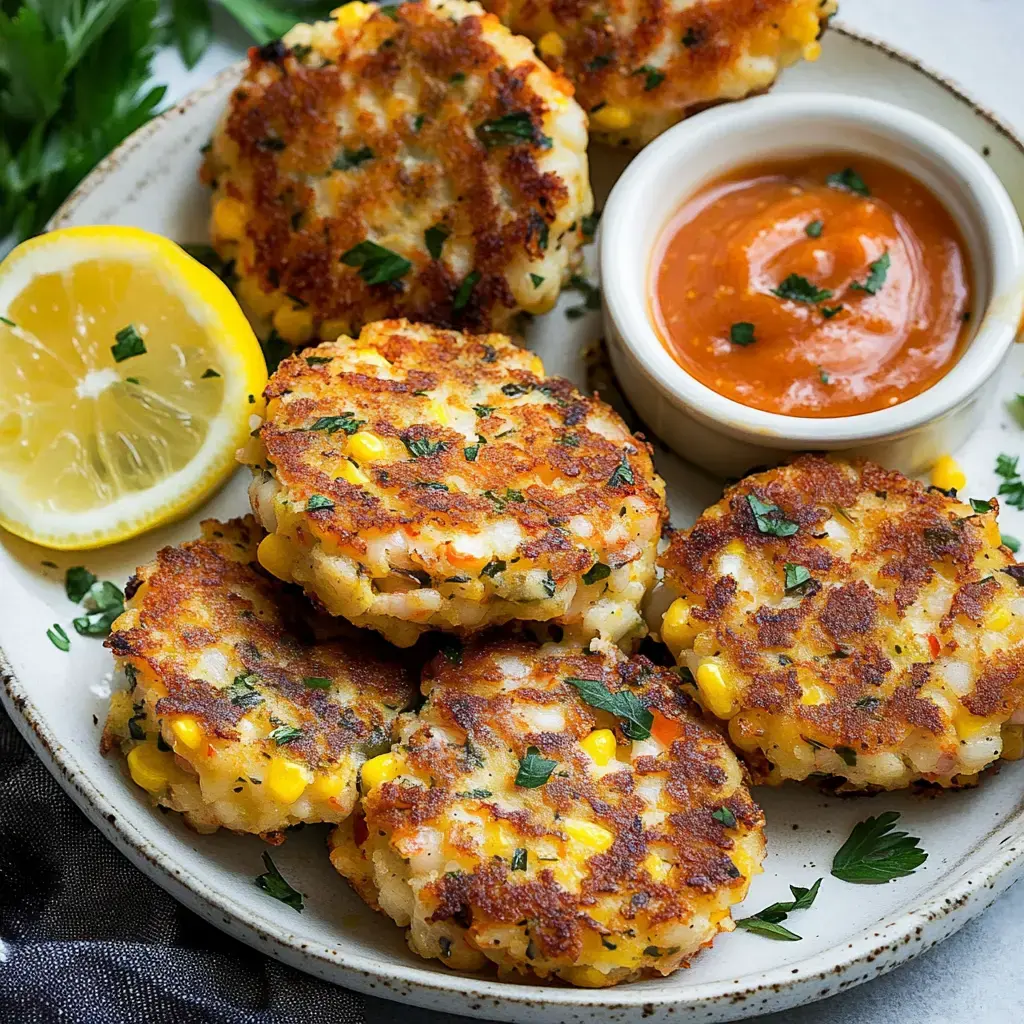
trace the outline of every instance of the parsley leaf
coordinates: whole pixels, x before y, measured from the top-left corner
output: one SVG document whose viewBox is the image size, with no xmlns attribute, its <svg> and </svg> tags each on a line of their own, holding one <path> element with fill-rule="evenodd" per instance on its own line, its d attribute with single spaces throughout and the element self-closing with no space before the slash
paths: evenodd
<svg viewBox="0 0 1024 1024">
<path fill-rule="evenodd" d="M 754 324 L 750 322 L 738 322 L 732 324 L 730 328 L 730 339 L 731 343 L 741 346 L 748 346 L 752 344 L 756 341 Z"/>
<path fill-rule="evenodd" d="M 335 505 L 332 499 L 323 495 L 317 494 L 313 494 L 307 499 L 306 506 L 306 511 L 311 511 L 327 509 L 333 509 Z"/>
<path fill-rule="evenodd" d="M 826 320 L 830 320 L 845 308 L 841 304 L 831 307 L 823 305 L 819 307 L 823 316 Z"/>
<path fill-rule="evenodd" d="M 601 214 L 599 210 L 598 212 L 586 215 L 581 218 L 581 230 L 585 241 L 591 241 L 596 233 Z"/>
<path fill-rule="evenodd" d="M 970 506 L 975 513 L 984 514 L 992 511 L 991 501 L 970 498 L 969 501 Z"/>
<path fill-rule="evenodd" d="M 352 169 L 373 158 L 374 154 L 373 150 L 369 147 L 365 145 L 356 150 L 344 149 L 335 159 L 332 165 L 333 169 L 341 171 Z"/>
<path fill-rule="evenodd" d="M 833 294 L 832 290 L 819 288 L 804 277 L 795 273 L 787 276 L 778 287 L 772 290 L 772 294 L 783 299 L 810 304 L 815 304 L 830 299 Z"/>
<path fill-rule="evenodd" d="M 805 232 L 808 237 L 815 238 L 819 238 L 823 231 L 823 222 L 820 220 L 815 220 L 805 225 Z"/>
<path fill-rule="evenodd" d="M 869 265 L 869 273 L 864 283 L 855 282 L 850 285 L 851 290 L 862 291 L 870 295 L 875 295 L 884 284 L 891 264 L 889 253 L 887 249 L 878 259 Z"/>
<path fill-rule="evenodd" d="M 109 634 L 112 622 L 124 612 L 124 594 L 114 583 L 107 581 L 97 581 L 92 583 L 81 602 L 88 614 L 74 619 L 72 623 L 76 631 L 83 636 L 105 637 Z"/>
<path fill-rule="evenodd" d="M 529 746 L 526 754 L 520 761 L 519 768 L 515 780 L 515 785 L 522 788 L 538 788 L 546 783 L 558 762 L 540 756 L 539 749 L 535 746 Z"/>
<path fill-rule="evenodd" d="M 512 856 L 510 868 L 511 871 L 523 871 L 527 870 L 528 858 L 528 852 L 526 848 L 516 848 Z"/>
<path fill-rule="evenodd" d="M 397 280 L 412 270 L 412 263 L 400 254 L 369 240 L 364 240 L 343 254 L 340 261 L 349 266 L 359 268 L 359 274 L 368 285 L 377 285 Z"/>
<path fill-rule="evenodd" d="M 420 437 L 412 438 L 404 434 L 401 439 L 413 459 L 432 457 L 446 450 L 448 446 L 445 441 L 432 441 L 428 438 Z"/>
<path fill-rule="evenodd" d="M 996 474 L 1002 478 L 1004 482 L 999 486 L 998 494 L 1005 498 L 1006 504 L 1024 510 L 1024 481 L 1022 481 L 1018 471 L 1019 456 L 1011 457 L 1002 452 L 997 458 L 995 470 Z"/>
<path fill-rule="evenodd" d="M 247 710 L 262 704 L 264 699 L 252 684 L 258 678 L 253 674 L 238 674 L 224 692 L 233 705 Z"/>
<path fill-rule="evenodd" d="M 501 559 L 493 559 L 481 569 L 480 576 L 486 576 L 492 578 L 506 570 L 507 566 L 506 561 Z"/>
<path fill-rule="evenodd" d="M 798 591 L 811 581 L 811 575 L 808 569 L 802 565 L 786 562 L 784 566 L 785 582 L 785 590 L 787 594 Z"/>
<path fill-rule="evenodd" d="M 768 937 L 791 941 L 800 940 L 800 936 L 781 925 L 782 921 L 786 920 L 789 914 L 795 911 L 809 909 L 814 902 L 819 890 L 822 879 L 818 878 L 809 889 L 790 885 L 793 900 L 774 903 L 753 916 L 735 921 L 736 926 Z"/>
<path fill-rule="evenodd" d="M 481 277 L 481 273 L 475 269 L 467 275 L 460 284 L 455 294 L 452 307 L 454 311 L 460 311 L 466 307 L 472 295 L 474 289 Z"/>
<path fill-rule="evenodd" d="M 735 815 L 730 808 L 724 806 L 717 809 L 712 812 L 712 817 L 721 823 L 725 828 L 732 828 L 736 827 L 737 821 Z"/>
<path fill-rule="evenodd" d="M 833 858 L 831 873 L 842 880 L 857 883 L 880 883 L 912 874 L 927 858 L 927 854 L 918 847 L 919 839 L 904 832 L 892 831 L 901 814 L 891 811 L 858 823 L 853 829 L 850 836 Z"/>
<path fill-rule="evenodd" d="M 144 354 L 147 350 L 143 339 L 133 324 L 129 324 L 117 332 L 115 336 L 115 344 L 110 347 L 115 362 L 120 362 L 126 359 Z"/>
<path fill-rule="evenodd" d="M 321 430 L 326 431 L 329 435 L 341 430 L 350 435 L 355 434 L 367 421 L 355 419 L 353 412 L 349 411 L 336 416 L 326 416 L 317 418 L 312 425 L 305 429 L 312 431 Z"/>
<path fill-rule="evenodd" d="M 424 233 L 424 241 L 429 254 L 433 260 L 439 260 L 441 257 L 444 243 L 450 235 L 450 231 L 444 224 L 438 224 L 426 229 Z"/>
<path fill-rule="evenodd" d="M 861 176 L 850 166 L 839 172 L 833 173 L 826 178 L 826 183 L 829 187 L 841 190 L 850 191 L 866 197 L 871 195 L 870 191 Z"/>
<path fill-rule="evenodd" d="M 633 73 L 645 75 L 645 91 L 652 91 L 665 80 L 665 73 L 651 65 L 643 65 Z"/>
<path fill-rule="evenodd" d="M 585 585 L 590 585 L 605 579 L 610 575 L 611 571 L 610 567 L 599 561 L 593 564 L 582 576 L 582 580 Z"/>
<path fill-rule="evenodd" d="M 534 288 L 538 287 L 544 282 L 545 278 L 542 276 L 534 273 L 530 273 L 530 278 Z"/>
<path fill-rule="evenodd" d="M 477 137 L 488 148 L 515 145 L 524 142 L 530 142 L 542 148 L 550 148 L 552 140 L 541 132 L 533 123 L 530 113 L 526 111 L 518 111 L 484 122 L 476 128 Z"/>
<path fill-rule="evenodd" d="M 565 681 L 576 688 L 585 703 L 600 710 L 606 711 L 622 720 L 621 725 L 624 734 L 629 738 L 635 740 L 647 739 L 650 735 L 650 729 L 653 723 L 653 715 L 630 690 L 622 690 L 612 693 L 602 681 L 575 677 L 566 677 Z"/>
<path fill-rule="evenodd" d="M 303 678 L 303 682 L 306 687 L 313 689 L 322 689 L 326 690 L 331 688 L 332 684 L 332 680 L 327 677 L 318 677 L 312 676 Z"/>
<path fill-rule="evenodd" d="M 293 726 L 285 725 L 280 725 L 271 731 L 268 738 L 274 741 L 278 746 L 290 743 L 303 736 L 304 734 L 302 729 Z"/>
<path fill-rule="evenodd" d="M 284 903 L 293 909 L 301 913 L 304 906 L 303 895 L 292 887 L 283 877 L 277 868 L 268 852 L 264 851 L 262 857 L 266 869 L 265 873 L 254 878 L 255 884 L 262 889 L 270 896 Z"/>
<path fill-rule="evenodd" d="M 85 597 L 92 585 L 96 582 L 97 578 L 93 573 L 81 566 L 67 568 L 65 575 L 65 588 L 68 599 L 77 604 Z"/>
<path fill-rule="evenodd" d="M 54 623 L 51 628 L 47 629 L 46 634 L 55 647 L 64 652 L 70 651 L 70 641 L 64 629 L 58 624 Z"/>
<path fill-rule="evenodd" d="M 761 533 L 783 538 L 791 536 L 797 532 L 799 528 L 798 524 L 786 519 L 780 509 L 773 504 L 762 502 L 756 495 L 748 494 L 747 500 L 754 517 L 758 529 Z"/>
<path fill-rule="evenodd" d="M 607 486 L 613 487 L 624 486 L 630 486 L 634 484 L 634 475 L 631 467 L 629 464 L 627 456 L 623 453 L 620 463 L 612 473 L 607 482 Z"/>
</svg>

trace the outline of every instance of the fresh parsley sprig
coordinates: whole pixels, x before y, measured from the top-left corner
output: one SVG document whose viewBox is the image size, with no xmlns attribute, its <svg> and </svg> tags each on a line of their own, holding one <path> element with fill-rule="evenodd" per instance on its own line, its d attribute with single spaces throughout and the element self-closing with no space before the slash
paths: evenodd
<svg viewBox="0 0 1024 1024">
<path fill-rule="evenodd" d="M 304 908 L 304 899 L 303 894 L 290 885 L 284 878 L 267 852 L 263 852 L 262 857 L 266 869 L 265 873 L 258 876 L 254 879 L 255 884 L 262 889 L 270 896 L 284 903 L 301 914 Z"/>
<path fill-rule="evenodd" d="M 1018 469 L 1019 456 L 1012 456 L 1002 453 L 997 456 L 995 472 L 1003 481 L 998 490 L 998 494 L 1005 499 L 1005 503 L 1019 509 L 1024 509 L 1024 482 L 1021 478 Z"/>
<path fill-rule="evenodd" d="M 911 874 L 926 861 L 928 854 L 919 847 L 919 838 L 893 830 L 900 817 L 898 812 L 890 811 L 858 823 L 853 829 L 850 836 L 833 858 L 831 873 L 842 880 L 855 883 L 880 883 Z"/>
<path fill-rule="evenodd" d="M 734 921 L 736 926 L 772 938 L 790 941 L 798 941 L 802 937 L 780 924 L 794 911 L 807 909 L 813 904 L 823 879 L 818 878 L 809 889 L 790 885 L 794 899 L 775 903 L 752 916 Z"/>
<path fill-rule="evenodd" d="M 620 719 L 623 733 L 632 740 L 643 740 L 648 738 L 653 721 L 653 715 L 630 690 L 611 692 L 602 681 L 576 677 L 566 677 L 565 682 L 575 687 L 584 701 L 592 707 L 606 711 Z"/>
</svg>

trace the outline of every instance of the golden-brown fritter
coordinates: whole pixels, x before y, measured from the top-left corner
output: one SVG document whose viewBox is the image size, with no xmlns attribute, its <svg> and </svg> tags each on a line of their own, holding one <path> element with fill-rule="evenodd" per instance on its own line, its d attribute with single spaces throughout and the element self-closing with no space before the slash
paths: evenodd
<svg viewBox="0 0 1024 1024">
<path fill-rule="evenodd" d="M 741 766 L 718 731 L 702 721 L 696 705 L 679 690 L 677 676 L 642 657 L 628 659 L 612 644 L 595 641 L 588 650 L 562 643 L 542 646 L 510 634 L 475 640 L 464 649 L 452 642 L 424 672 L 425 704 L 418 713 L 400 716 L 392 751 L 364 764 L 361 779 L 365 821 L 355 818 L 332 835 L 332 862 L 366 900 L 406 928 L 412 950 L 456 969 L 477 969 L 493 962 L 504 975 L 530 974 L 594 988 L 674 972 L 721 931 L 731 930 L 730 906 L 742 899 L 764 856 L 763 815 L 750 799 Z"/>
<path fill-rule="evenodd" d="M 256 547 L 263 534 L 251 516 L 226 523 L 206 520 L 201 539 L 160 550 L 153 562 L 139 569 L 126 588 L 127 609 L 115 622 L 107 644 L 129 680 L 129 690 L 114 693 L 104 735 L 104 749 L 119 747 L 126 756 L 131 777 L 161 805 L 184 813 L 187 823 L 200 832 L 214 831 L 218 826 L 279 838 L 275 833 L 298 822 L 339 822 L 349 814 L 357 798 L 356 777 L 363 760 L 389 745 L 390 724 L 416 691 L 409 669 L 370 636 L 325 639 L 315 631 L 323 626 L 299 592 L 268 577 L 256 563 Z"/>
<path fill-rule="evenodd" d="M 1024 705 L 1024 571 L 1001 544 L 995 503 L 974 505 L 866 462 L 849 463 L 807 455 L 788 466 L 751 476 L 734 486 L 687 531 L 675 534 L 663 561 L 668 585 L 682 595 L 665 613 L 661 636 L 692 675 L 703 706 L 728 723 L 729 735 L 760 776 L 774 782 L 822 773 L 842 778 L 852 787 L 900 788 L 921 779 L 947 786 L 967 783 L 1006 749 L 1018 758 L 1021 750 L 1020 710 Z"/>
<path fill-rule="evenodd" d="M 639 147 L 685 117 L 715 103 L 738 99 L 770 88 L 781 69 L 802 58 L 816 60 L 820 49 L 817 39 L 828 17 L 837 10 L 835 0 L 607 0 L 482 0 L 486 8 L 497 13 L 510 28 L 534 40 L 547 64 L 565 74 L 575 84 L 579 101 L 589 115 L 591 135 L 595 140 Z"/>
<path fill-rule="evenodd" d="M 578 260 L 585 218 L 592 210 L 586 151 L 586 119 L 567 81 L 538 60 L 529 41 L 513 35 L 477 4 L 453 0 L 420 0 L 384 10 L 358 1 L 339 8 L 334 22 L 297 26 L 281 41 L 250 51 L 250 65 L 214 137 L 203 173 L 215 190 L 210 236 L 220 255 L 233 261 L 241 300 L 261 328 L 272 326 L 293 345 L 357 332 L 363 324 L 393 315 L 474 330 L 506 327 L 517 312 L 550 310 Z"/>
<path fill-rule="evenodd" d="M 654 579 L 657 542 L 666 513 L 663 482 L 654 472 L 648 448 L 605 403 L 583 396 L 565 379 L 545 377 L 540 360 L 501 335 L 472 336 L 397 320 L 368 325 L 357 340 L 339 339 L 285 360 L 268 384 L 266 418 L 241 458 L 255 468 L 249 499 L 270 535 L 259 548 L 260 563 L 282 579 L 299 583 L 331 613 L 377 630 L 399 646 L 409 646 L 428 629 L 469 631 L 513 619 L 552 621 L 590 635 L 618 638 L 644 629 L 637 606 Z"/>
</svg>

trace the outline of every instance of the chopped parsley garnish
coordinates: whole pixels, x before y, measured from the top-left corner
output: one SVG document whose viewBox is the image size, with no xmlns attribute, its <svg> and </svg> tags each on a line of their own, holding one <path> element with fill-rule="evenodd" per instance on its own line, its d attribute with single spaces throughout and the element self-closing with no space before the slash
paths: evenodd
<svg viewBox="0 0 1024 1024">
<path fill-rule="evenodd" d="M 209 368 L 202 374 L 200 379 L 205 379 L 218 378 L 222 376 L 215 369 Z"/>
<path fill-rule="evenodd" d="M 269 738 L 279 746 L 288 744 L 303 736 L 303 730 L 290 725 L 280 725 L 270 732 Z"/>
<path fill-rule="evenodd" d="M 610 691 L 602 681 L 575 677 L 566 677 L 565 682 L 575 687 L 586 704 L 601 710 L 606 711 L 620 719 L 623 733 L 632 740 L 643 740 L 648 738 L 653 721 L 653 715 L 630 690 Z"/>
<path fill-rule="evenodd" d="M 823 305 L 819 307 L 822 314 L 826 320 L 830 320 L 843 310 L 844 306 L 841 304 L 831 307 Z"/>
<path fill-rule="evenodd" d="M 832 290 L 819 288 L 804 277 L 795 273 L 787 276 L 778 287 L 772 290 L 772 294 L 783 299 L 810 304 L 815 304 L 830 299 L 833 294 Z"/>
<path fill-rule="evenodd" d="M 477 459 L 480 447 L 480 443 L 476 443 L 476 444 L 464 447 L 463 451 L 466 461 L 473 462 Z"/>
<path fill-rule="evenodd" d="M 548 570 L 542 582 L 542 587 L 546 597 L 550 598 L 553 597 L 557 589 L 557 585 L 555 579 L 551 570 Z"/>
<path fill-rule="evenodd" d="M 516 397 L 528 393 L 531 389 L 531 385 L 510 382 L 503 385 L 501 390 L 507 397 Z"/>
<path fill-rule="evenodd" d="M 369 240 L 364 240 L 342 255 L 341 262 L 349 266 L 359 268 L 359 274 L 368 285 L 375 285 L 394 281 L 405 275 L 412 267 L 411 262 L 400 254 Z"/>
<path fill-rule="evenodd" d="M 110 347 L 115 362 L 120 362 L 126 359 L 144 354 L 147 350 L 144 342 L 134 325 L 130 324 L 117 332 L 115 336 L 115 344 Z"/>
<path fill-rule="evenodd" d="M 283 877 L 275 865 L 269 853 L 264 850 L 262 857 L 266 869 L 265 873 L 254 878 L 255 884 L 262 889 L 270 896 L 282 902 L 301 913 L 304 906 L 303 895 L 292 887 Z"/>
<path fill-rule="evenodd" d="M 737 824 L 737 820 L 734 813 L 730 808 L 724 806 L 717 809 L 712 812 L 712 817 L 721 823 L 725 828 L 735 828 Z"/>
<path fill-rule="evenodd" d="M 505 571 L 507 567 L 506 561 L 501 559 L 493 559 L 481 569 L 480 575 L 493 578 L 498 574 Z"/>
<path fill-rule="evenodd" d="M 522 788 L 537 788 L 545 784 L 556 766 L 557 762 L 541 756 L 539 750 L 536 746 L 529 746 L 525 756 L 520 760 L 519 767 L 515 780 L 515 785 Z"/>
<path fill-rule="evenodd" d="M 538 287 L 544 282 L 545 278 L 542 276 L 534 273 L 530 273 L 530 278 L 534 288 Z"/>
<path fill-rule="evenodd" d="M 308 356 L 304 358 L 309 367 L 326 364 L 331 362 L 331 357 L 327 356 Z"/>
<path fill-rule="evenodd" d="M 870 191 L 861 176 L 853 168 L 848 167 L 840 172 L 833 173 L 826 178 L 826 184 L 832 188 L 853 192 L 866 197 L 871 195 Z"/>
<path fill-rule="evenodd" d="M 552 140 L 541 132 L 534 124 L 528 111 L 519 111 L 482 123 L 476 130 L 477 136 L 487 148 L 514 145 L 524 142 L 531 142 L 542 148 L 550 148 Z"/>
<path fill-rule="evenodd" d="M 303 683 L 307 688 L 316 689 L 330 689 L 333 681 L 327 677 L 318 677 L 312 676 L 303 678 Z"/>
<path fill-rule="evenodd" d="M 809 889 L 797 886 L 789 886 L 794 900 L 778 902 L 769 906 L 755 915 L 735 921 L 736 926 L 768 937 L 791 941 L 801 940 L 801 936 L 796 934 L 781 924 L 792 912 L 810 908 L 818 893 L 822 879 L 819 878 Z"/>
<path fill-rule="evenodd" d="M 601 215 L 599 211 L 582 217 L 580 222 L 582 234 L 585 241 L 591 241 L 596 233 Z"/>
<path fill-rule="evenodd" d="M 1005 454 L 1000 454 L 997 458 L 995 470 L 996 474 L 1002 478 L 1004 482 L 999 486 L 998 494 L 1005 498 L 1006 504 L 1024 510 L 1024 481 L 1022 481 L 1018 471 L 1019 456 L 1011 457 Z"/>
<path fill-rule="evenodd" d="M 1016 553 L 1020 550 L 1021 544 L 1020 540 L 1012 535 L 1002 534 L 1001 537 L 1001 544 L 1007 548 L 1013 553 Z"/>
<path fill-rule="evenodd" d="M 904 832 L 892 831 L 901 814 L 891 811 L 858 823 L 853 829 L 850 836 L 833 858 L 831 873 L 842 880 L 857 883 L 880 883 L 912 874 L 927 859 L 927 855 L 918 845 L 919 839 Z"/>
<path fill-rule="evenodd" d="M 773 504 L 762 502 L 756 495 L 748 494 L 747 500 L 754 517 L 757 528 L 761 533 L 783 538 L 791 536 L 797 532 L 799 528 L 798 524 L 786 519 L 780 509 Z"/>
<path fill-rule="evenodd" d="M 482 404 L 473 405 L 473 409 L 478 418 L 487 418 L 494 412 L 496 407 Z"/>
<path fill-rule="evenodd" d="M 462 642 L 458 637 L 449 635 L 444 635 L 441 639 L 439 646 L 440 651 L 449 663 L 456 665 L 461 665 L 463 660 L 463 646 Z"/>
<path fill-rule="evenodd" d="M 264 699 L 252 684 L 258 677 L 253 674 L 238 674 L 224 692 L 230 701 L 232 705 L 245 709 L 250 709 L 262 703 Z"/>
<path fill-rule="evenodd" d="M 633 471 L 628 461 L 627 455 L 623 454 L 620 462 L 607 481 L 607 486 L 613 487 L 626 486 L 630 486 L 634 484 L 634 476 Z"/>
<path fill-rule="evenodd" d="M 802 565 L 787 562 L 784 566 L 785 582 L 785 590 L 787 594 L 799 591 L 808 583 L 811 581 L 811 575 L 808 569 Z"/>
<path fill-rule="evenodd" d="M 448 486 L 442 482 L 434 481 L 415 481 L 413 486 L 423 489 L 443 491 L 448 493 L 449 489 Z"/>
<path fill-rule="evenodd" d="M 332 499 L 323 495 L 317 494 L 313 494 L 308 499 L 306 505 L 306 511 L 312 511 L 326 509 L 333 509 L 335 506 Z"/>
<path fill-rule="evenodd" d="M 645 75 L 645 91 L 652 91 L 665 80 L 665 74 L 659 69 L 651 65 L 643 65 L 633 73 Z"/>
<path fill-rule="evenodd" d="M 455 294 L 453 301 L 453 310 L 460 311 L 466 307 L 472 295 L 474 289 L 481 277 L 481 273 L 475 269 L 467 275 L 460 284 Z"/>
<path fill-rule="evenodd" d="M 730 330 L 730 343 L 744 347 L 751 345 L 756 341 L 754 324 L 750 322 L 736 322 L 731 325 Z"/>
<path fill-rule="evenodd" d="M 815 238 L 820 237 L 823 231 L 823 222 L 820 220 L 816 220 L 809 223 L 805 226 L 805 232 L 808 237 Z"/>
<path fill-rule="evenodd" d="M 58 624 L 54 623 L 51 628 L 47 629 L 46 634 L 55 647 L 64 652 L 70 651 L 70 641 L 64 629 Z"/>
<path fill-rule="evenodd" d="M 526 848 L 516 848 L 513 854 L 510 867 L 511 871 L 523 871 L 527 870 L 528 856 L 528 852 Z"/>
<path fill-rule="evenodd" d="M 887 249 L 878 259 L 870 264 L 868 276 L 863 283 L 855 282 L 850 285 L 851 290 L 862 291 L 870 295 L 875 295 L 884 284 L 891 264 L 889 253 Z"/>
<path fill-rule="evenodd" d="M 855 701 L 855 706 L 872 713 L 880 707 L 882 702 L 880 698 L 873 696 L 865 696 Z"/>
<path fill-rule="evenodd" d="M 133 716 L 127 721 L 130 738 L 140 741 L 145 740 L 146 734 L 143 724 L 146 718 L 144 704 L 133 704 Z"/>
<path fill-rule="evenodd" d="M 490 797 L 493 795 L 491 791 L 483 788 L 479 788 L 470 790 L 457 792 L 457 796 L 461 798 L 474 799 L 485 799 Z"/>
<path fill-rule="evenodd" d="M 681 39 L 682 45 L 687 48 L 692 48 L 698 45 L 701 41 L 702 37 L 702 33 L 692 27 L 688 27 Z"/>
<path fill-rule="evenodd" d="M 975 513 L 984 514 L 992 511 L 991 501 L 970 498 L 969 501 L 970 506 Z"/>
<path fill-rule="evenodd" d="M 589 569 L 583 574 L 582 578 L 584 585 L 590 585 L 605 579 L 610 575 L 611 571 L 610 567 L 602 562 L 598 561 Z"/>
<path fill-rule="evenodd" d="M 15 322 L 4 316 L 0 316 L 0 322 L 11 328 L 15 328 L 17 326 Z"/>
<path fill-rule="evenodd" d="M 311 431 L 322 430 L 332 434 L 340 430 L 349 435 L 355 434 L 367 421 L 355 419 L 353 412 L 345 412 L 339 415 L 320 417 L 307 429 Z"/>
<path fill-rule="evenodd" d="M 424 241 L 429 254 L 433 260 L 439 260 L 441 257 L 444 243 L 450 235 L 450 230 L 442 224 L 437 224 L 427 229 L 424 233 Z"/>
<path fill-rule="evenodd" d="M 83 636 L 105 637 L 109 634 L 112 622 L 124 612 L 124 594 L 114 583 L 107 581 L 97 581 L 92 583 L 81 602 L 88 614 L 74 619 L 72 623 L 76 631 Z"/>
<path fill-rule="evenodd" d="M 823 368 L 819 366 L 818 371 L 819 380 L 823 384 L 828 386 L 831 382 L 831 375 Z"/>
<path fill-rule="evenodd" d="M 371 148 L 365 145 L 356 150 L 344 149 L 335 159 L 332 165 L 333 169 L 341 171 L 352 169 L 373 158 L 374 154 Z"/>
<path fill-rule="evenodd" d="M 601 69 L 611 63 L 612 57 L 607 54 L 599 54 L 585 64 L 586 71 L 596 71 Z M 606 104 L 603 103 L 592 109 L 592 111 L 598 109 Z"/>
<path fill-rule="evenodd" d="M 428 458 L 443 452 L 449 446 L 443 441 L 432 441 L 428 438 L 419 437 L 411 438 L 407 435 L 403 435 L 401 439 L 413 459 Z"/>
<path fill-rule="evenodd" d="M 65 589 L 68 599 L 77 604 L 84 598 L 97 579 L 93 573 L 81 566 L 67 568 L 65 575 Z"/>
<path fill-rule="evenodd" d="M 857 762 L 857 753 L 853 748 L 841 745 L 834 747 L 834 751 L 847 766 L 855 766 Z"/>
</svg>

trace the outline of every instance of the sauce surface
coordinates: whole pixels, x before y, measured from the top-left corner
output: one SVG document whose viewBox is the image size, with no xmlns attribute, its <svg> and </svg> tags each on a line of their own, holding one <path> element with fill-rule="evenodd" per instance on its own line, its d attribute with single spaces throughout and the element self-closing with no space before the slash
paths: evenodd
<svg viewBox="0 0 1024 1024">
<path fill-rule="evenodd" d="M 883 409 L 913 397 L 939 381 L 958 360 L 970 331 L 971 275 L 966 245 L 952 216 L 928 188 L 896 167 L 857 155 L 831 154 L 744 167 L 689 199 L 668 225 L 654 258 L 651 303 L 656 328 L 668 352 L 691 375 L 721 395 L 762 411 L 809 417 L 846 416 Z"/>
</svg>

